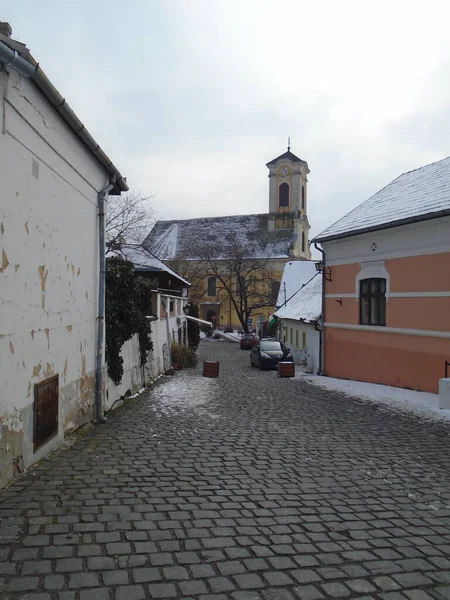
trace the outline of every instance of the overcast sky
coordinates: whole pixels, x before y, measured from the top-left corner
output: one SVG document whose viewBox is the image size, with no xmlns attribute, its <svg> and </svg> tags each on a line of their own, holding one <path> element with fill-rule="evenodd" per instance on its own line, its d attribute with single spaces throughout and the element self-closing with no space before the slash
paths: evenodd
<svg viewBox="0 0 450 600">
<path fill-rule="evenodd" d="M 450 6 L 446 0 L 421 2 L 397 0 L 370 2 L 357 1 L 249 0 L 85 0 L 69 3 L 58 0 L 23 0 L 1 7 L 0 20 L 10 21 L 14 37 L 27 44 L 36 60 L 126 178 L 131 188 L 152 195 L 156 217 L 166 219 L 268 212 L 268 183 L 266 163 L 286 150 L 287 137 L 291 135 L 291 150 L 310 165 L 308 214 L 314 236 L 405 171 L 410 170 L 450 155 Z"/>
</svg>

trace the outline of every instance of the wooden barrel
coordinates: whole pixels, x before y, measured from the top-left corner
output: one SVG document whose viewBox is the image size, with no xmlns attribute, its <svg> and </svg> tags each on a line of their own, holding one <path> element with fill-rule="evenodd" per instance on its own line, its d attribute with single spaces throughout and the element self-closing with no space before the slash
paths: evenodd
<svg viewBox="0 0 450 600">
<path fill-rule="evenodd" d="M 203 376 L 206 377 L 219 377 L 219 368 L 220 362 L 204 361 L 203 366 Z"/>
<path fill-rule="evenodd" d="M 295 364 L 292 362 L 279 362 L 278 365 L 278 376 L 281 377 L 294 377 L 295 375 Z"/>
</svg>

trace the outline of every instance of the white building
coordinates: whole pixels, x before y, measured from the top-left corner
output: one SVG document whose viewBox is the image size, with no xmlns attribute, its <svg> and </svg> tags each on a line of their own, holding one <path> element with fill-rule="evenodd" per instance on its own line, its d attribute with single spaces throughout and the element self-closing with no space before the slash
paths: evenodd
<svg viewBox="0 0 450 600">
<path fill-rule="evenodd" d="M 275 316 L 281 321 L 280 337 L 293 351 L 294 359 L 297 364 L 305 364 L 309 373 L 316 373 L 320 372 L 321 332 L 322 278 L 321 273 L 316 274 L 288 300 L 286 304 L 281 307 L 276 311 Z"/>
<path fill-rule="evenodd" d="M 102 215 L 105 196 L 128 190 L 125 180 L 48 79 L 24 45 L 11 39 L 11 29 L 7 23 L 0 23 L 0 88 L 1 92 L 0 175 L 2 190 L 0 209 L 0 315 L 0 487 L 8 482 L 15 474 L 43 457 L 61 443 L 65 433 L 92 419 L 103 414 L 103 313 L 99 262 L 102 254 Z"/>
<path fill-rule="evenodd" d="M 187 345 L 187 318 L 184 311 L 189 302 L 188 294 L 189 283 L 171 268 L 150 252 L 139 245 L 126 244 L 110 251 L 108 255 L 118 256 L 133 263 L 135 272 L 140 275 L 157 281 L 152 297 L 152 311 L 153 315 L 149 317 L 151 321 L 153 349 L 149 352 L 146 364 L 141 366 L 141 360 L 138 335 L 136 334 L 123 345 L 121 352 L 124 372 L 121 383 L 117 386 L 108 376 L 106 386 L 107 390 L 105 407 L 109 410 L 118 400 L 143 388 L 171 367 L 171 357 L 170 352 L 172 344 L 177 343 Z"/>
</svg>

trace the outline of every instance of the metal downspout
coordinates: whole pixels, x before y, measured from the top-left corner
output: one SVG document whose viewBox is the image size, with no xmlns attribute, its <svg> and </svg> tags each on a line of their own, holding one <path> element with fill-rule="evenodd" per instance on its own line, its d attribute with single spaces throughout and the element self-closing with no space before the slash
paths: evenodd
<svg viewBox="0 0 450 600">
<path fill-rule="evenodd" d="M 30 78 L 34 76 L 37 70 L 37 67 L 31 64 L 20 56 L 17 51 L 13 50 L 7 46 L 2 42 L 0 42 L 0 61 L 11 67 L 15 70 L 21 75 L 27 78 Z"/>
<path fill-rule="evenodd" d="M 103 414 L 103 354 L 104 332 L 105 294 L 106 265 L 105 260 L 105 198 L 110 190 L 114 187 L 116 179 L 114 175 L 107 186 L 98 193 L 98 216 L 99 238 L 99 287 L 98 306 L 97 329 L 96 375 L 96 418 L 101 423 L 106 423 L 107 421 Z"/>
<path fill-rule="evenodd" d="M 324 267 L 322 274 L 322 326 L 320 334 L 319 355 L 320 375 L 325 375 L 325 280 L 324 276 L 325 270 L 325 254 L 324 250 L 318 247 L 316 242 L 314 242 L 315 249 L 322 253 L 322 260 Z"/>
</svg>

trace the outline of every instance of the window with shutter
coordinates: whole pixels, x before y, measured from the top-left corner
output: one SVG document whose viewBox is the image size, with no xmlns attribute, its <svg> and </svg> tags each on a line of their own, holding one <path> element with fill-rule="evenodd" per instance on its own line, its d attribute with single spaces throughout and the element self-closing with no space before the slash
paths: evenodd
<svg viewBox="0 0 450 600">
<path fill-rule="evenodd" d="M 382 326 L 386 326 L 386 279 L 380 278 L 372 278 L 360 280 L 360 324 L 369 325 Z"/>
</svg>

